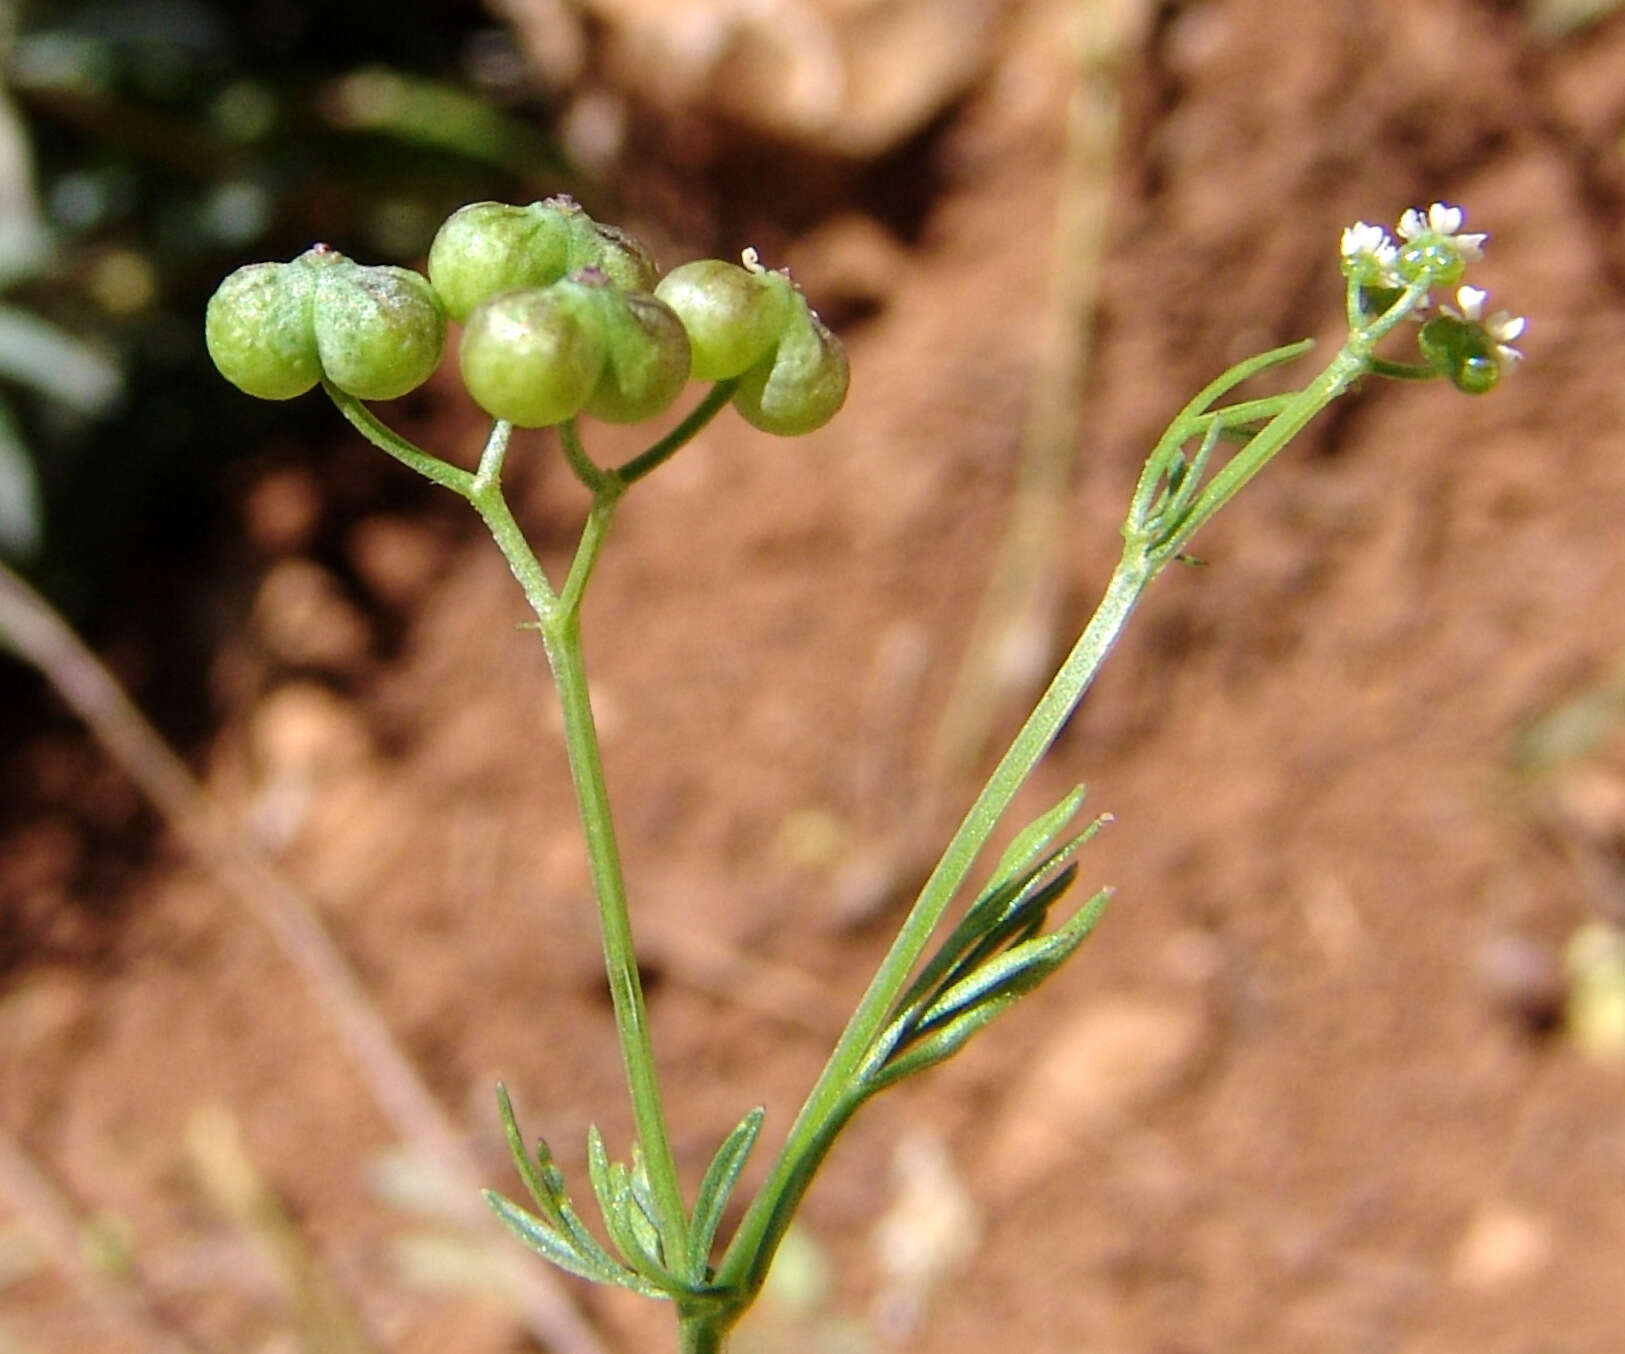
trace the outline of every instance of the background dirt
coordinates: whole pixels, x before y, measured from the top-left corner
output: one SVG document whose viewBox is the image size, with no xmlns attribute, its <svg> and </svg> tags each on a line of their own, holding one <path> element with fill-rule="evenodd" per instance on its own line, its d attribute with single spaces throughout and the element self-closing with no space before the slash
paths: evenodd
<svg viewBox="0 0 1625 1354">
<path fill-rule="evenodd" d="M 1300 1354 L 1612 1354 L 1625 1338 L 1625 1081 L 1552 1029 L 1559 950 L 1582 923 L 1620 916 L 1625 744 L 1608 716 L 1625 646 L 1621 128 L 1625 121 L 1625 21 L 1543 43 L 1515 5 L 1231 2 L 1163 7 L 1124 70 L 1125 125 L 1076 484 L 1068 500 L 1060 640 L 1086 617 L 1115 557 L 1115 529 L 1143 451 L 1179 402 L 1227 363 L 1271 344 L 1339 330 L 1338 230 L 1442 197 L 1493 237 L 1478 281 L 1530 321 L 1524 368 L 1487 399 L 1377 383 L 1326 416 L 1200 539 L 1205 566 L 1166 576 L 1021 805 L 1035 813 L 1080 778 L 1118 821 L 1082 858 L 1083 884 L 1113 883 L 1118 901 L 1072 967 L 949 1066 L 864 1112 L 811 1195 L 789 1284 L 754 1323 L 755 1349 Z M 849 410 L 817 436 L 777 444 L 726 418 L 626 503 L 587 608 L 588 647 L 639 923 L 647 930 L 652 1016 L 689 1188 L 722 1133 L 759 1102 L 776 1145 L 922 867 L 921 824 L 944 836 L 970 787 L 927 797 L 926 756 L 1007 503 L 1050 263 L 1067 72 L 1059 5 L 1007 10 L 991 70 L 885 169 L 917 214 L 865 219 L 881 192 L 861 181 L 850 212 L 786 247 L 810 291 L 843 312 L 856 375 Z M 198 757 L 210 783 L 312 891 L 401 1039 L 508 1188 L 490 1088 L 499 1076 L 578 1183 L 589 1120 L 621 1147 L 629 1123 L 544 662 L 503 565 L 449 505 L 413 495 L 335 420 L 329 448 L 268 448 L 242 481 L 242 542 L 197 582 L 221 636 L 209 676 L 219 730 Z M 4 838 L 3 1119 L 81 1206 L 123 1232 L 169 1315 L 211 1349 L 296 1349 L 267 1264 L 204 1196 L 185 1143 L 200 1107 L 230 1105 L 253 1156 L 383 1350 L 477 1353 L 519 1347 L 502 1306 L 456 1282 L 450 1252 L 400 1249 L 433 1228 L 377 1184 L 390 1136 L 284 961 L 193 860 L 166 843 L 150 863 L 50 810 L 52 787 L 142 831 L 132 794 L 57 714 L 15 753 L 32 792 Z M 123 1349 L 61 1278 L 41 1271 L 0 1290 L 6 1336 L 28 1350 Z M 516 453 L 525 523 L 560 570 L 584 505 L 540 439 Z M 481 432 L 449 373 L 405 414 L 421 442 L 471 455 Z M 583 1289 L 576 1297 L 618 1350 L 671 1348 L 664 1310 Z M 1532 722 L 1589 691 L 1603 716 L 1573 742 L 1528 749 Z M 932 1283 L 876 1266 L 876 1219 L 897 1214 Z"/>
</svg>

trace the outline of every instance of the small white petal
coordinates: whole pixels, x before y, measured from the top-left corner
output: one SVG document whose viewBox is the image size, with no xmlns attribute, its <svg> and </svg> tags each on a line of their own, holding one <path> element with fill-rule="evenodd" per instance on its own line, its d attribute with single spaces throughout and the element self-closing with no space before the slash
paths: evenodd
<svg viewBox="0 0 1625 1354">
<path fill-rule="evenodd" d="M 1483 257 L 1483 245 L 1488 237 L 1486 233 L 1466 233 L 1454 236 L 1454 240 L 1463 259 L 1467 261 L 1475 261 Z"/>
<path fill-rule="evenodd" d="M 1483 304 L 1488 294 L 1484 290 L 1464 285 L 1457 290 L 1457 298 L 1462 318 L 1471 322 L 1479 322 L 1482 317 Z"/>
<path fill-rule="evenodd" d="M 1491 338 L 1502 344 L 1509 343 L 1522 335 L 1527 327 L 1526 317 L 1512 316 L 1507 312 L 1503 311 L 1495 314 L 1487 323 L 1485 327 Z"/>
<path fill-rule="evenodd" d="M 1404 212 L 1398 226 L 1398 232 L 1401 237 L 1408 240 L 1412 239 L 1425 232 L 1428 228 L 1421 212 L 1411 207 Z"/>
<path fill-rule="evenodd" d="M 1463 209 L 1436 202 L 1430 206 L 1428 213 L 1428 222 L 1433 231 L 1442 235 L 1454 235 L 1460 228 L 1464 219 Z"/>
</svg>

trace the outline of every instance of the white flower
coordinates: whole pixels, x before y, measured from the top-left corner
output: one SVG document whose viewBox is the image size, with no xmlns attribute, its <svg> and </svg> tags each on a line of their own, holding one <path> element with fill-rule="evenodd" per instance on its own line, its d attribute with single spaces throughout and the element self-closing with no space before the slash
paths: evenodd
<svg viewBox="0 0 1625 1354">
<path fill-rule="evenodd" d="M 1343 230 L 1340 251 L 1343 257 L 1350 259 L 1368 255 L 1383 264 L 1390 264 L 1397 255 L 1397 248 L 1382 227 L 1359 221 Z"/>
<path fill-rule="evenodd" d="M 1367 287 L 1393 287 L 1404 286 L 1397 270 L 1398 248 L 1383 228 L 1361 221 L 1343 229 L 1340 245 L 1340 254 L 1345 275 Z"/>
<path fill-rule="evenodd" d="M 1483 315 L 1483 307 L 1488 295 L 1485 290 L 1463 285 L 1457 291 L 1456 298 L 1459 309 L 1448 304 L 1441 307 L 1443 312 L 1466 323 L 1480 326 L 1486 335 L 1496 346 L 1496 357 L 1509 365 L 1518 362 L 1523 356 L 1520 350 L 1509 345 L 1526 331 L 1526 317 L 1512 315 L 1504 310 L 1496 312 L 1486 320 Z"/>
<path fill-rule="evenodd" d="M 1460 229 L 1464 220 L 1464 209 L 1436 202 L 1429 207 L 1425 216 L 1419 209 L 1412 208 L 1405 211 L 1398 226 L 1398 235 L 1407 242 L 1428 235 L 1449 240 L 1454 244 L 1464 261 L 1474 261 L 1481 258 L 1487 233 L 1462 233 Z"/>
</svg>

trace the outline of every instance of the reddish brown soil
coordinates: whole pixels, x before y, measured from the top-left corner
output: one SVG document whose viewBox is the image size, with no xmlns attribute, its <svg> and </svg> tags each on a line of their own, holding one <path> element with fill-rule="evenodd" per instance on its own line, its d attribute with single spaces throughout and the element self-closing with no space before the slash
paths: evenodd
<svg viewBox="0 0 1625 1354">
<path fill-rule="evenodd" d="M 1623 758 L 1606 742 L 1539 778 L 1515 773 L 1519 734 L 1539 715 L 1611 676 L 1625 651 L 1621 127 L 1625 114 L 1625 21 L 1552 46 L 1531 40 L 1514 5 L 1235 2 L 1179 7 L 1125 72 L 1126 122 L 1086 421 L 1062 560 L 1065 627 L 1081 624 L 1115 557 L 1115 529 L 1143 449 L 1187 393 L 1237 356 L 1307 334 L 1336 338 L 1339 228 L 1443 197 L 1494 236 L 1479 281 L 1531 319 L 1524 369 L 1488 398 L 1375 383 L 1322 420 L 1200 539 L 1205 566 L 1167 575 L 1022 804 L 1034 812 L 1080 778 L 1118 821 L 1083 857 L 1082 880 L 1116 885 L 1113 910 L 1069 970 L 950 1065 L 865 1111 L 807 1202 L 805 1230 L 836 1276 L 810 1312 L 783 1299 L 759 1321 L 754 1348 L 1137 1354 L 1613 1354 L 1625 1338 L 1625 1078 L 1549 1030 L 1548 967 L 1576 927 L 1620 904 Z M 626 502 L 587 609 L 588 642 L 637 916 L 649 933 L 652 1019 L 690 1189 L 718 1137 L 758 1102 L 775 1145 L 883 945 L 916 869 L 918 819 L 944 834 L 970 787 L 926 799 L 927 750 L 999 531 L 1036 352 L 1061 149 L 1061 58 L 1041 19 L 1013 25 L 1000 71 L 929 145 L 944 186 L 850 342 L 856 376 L 849 410 L 818 436 L 775 444 L 728 418 Z M 214 661 L 224 719 L 204 769 L 230 808 L 271 831 L 287 868 L 314 893 L 397 1033 L 507 1187 L 490 1094 L 499 1075 L 578 1183 L 588 1121 L 623 1148 L 630 1127 L 544 664 L 503 564 L 448 511 L 342 521 L 348 593 L 308 550 L 339 489 L 270 457 L 243 501 L 259 592 Z M 324 1023 L 265 936 L 175 847 L 118 895 L 116 929 L 93 965 L 69 947 L 7 970 L 0 1029 L 2 1118 L 82 1207 L 124 1228 L 152 1289 L 184 1328 L 216 1349 L 294 1349 L 286 1311 L 263 1263 L 202 1196 L 184 1142 L 199 1107 L 229 1104 L 256 1161 L 384 1350 L 512 1350 L 516 1328 L 489 1300 L 403 1278 L 393 1247 L 429 1225 L 379 1197 L 371 1173 L 390 1138 Z M 873 1224 L 897 1202 L 894 1144 L 944 1151 L 972 1247 L 917 1307 L 874 1277 Z M 0 1290 L 5 1329 L 33 1350 L 119 1349 L 69 1285 L 45 1271 Z M 4 887 L 28 917 L 85 902 L 67 829 L 36 818 L 10 836 Z M 561 569 L 583 502 L 540 441 L 520 453 L 523 517 Z M 577 1298 L 619 1350 L 672 1348 L 662 1309 L 582 1289 Z M 480 431 L 448 379 L 418 435 L 440 448 L 476 446 Z M 688 931 L 727 948 L 720 963 L 674 940 Z"/>
</svg>

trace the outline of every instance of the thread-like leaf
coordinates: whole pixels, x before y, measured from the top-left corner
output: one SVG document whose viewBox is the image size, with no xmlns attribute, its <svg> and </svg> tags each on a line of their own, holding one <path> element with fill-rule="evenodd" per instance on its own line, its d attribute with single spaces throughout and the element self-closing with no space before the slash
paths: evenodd
<svg viewBox="0 0 1625 1354">
<path fill-rule="evenodd" d="M 509 1095 L 504 1084 L 499 1082 L 495 1088 L 499 1111 L 511 1157 L 532 1199 L 548 1218 L 555 1222 L 559 1221 L 552 1191 L 533 1165 L 516 1118 Z"/>
<path fill-rule="evenodd" d="M 1071 955 L 1092 930 L 1110 897 L 1110 890 L 1101 890 L 1065 923 L 1049 934 L 1020 942 L 975 968 L 967 976 L 948 987 L 921 1015 L 914 1033 L 925 1036 L 954 1018 L 961 1012 L 994 996 L 1019 996 L 1035 988 Z"/>
<path fill-rule="evenodd" d="M 866 1077 L 863 1089 L 865 1095 L 871 1095 L 910 1075 L 941 1062 L 954 1054 L 979 1030 L 1016 999 L 1015 993 L 987 1000 L 962 1013 Z"/>
<path fill-rule="evenodd" d="M 655 1257 L 665 1266 L 669 1265 L 666 1242 L 660 1228 L 660 1214 L 648 1174 L 646 1159 L 639 1143 L 635 1140 L 631 1146 L 631 1161 L 628 1179 L 633 1199 L 642 1215 L 646 1219 L 656 1238 Z"/>
<path fill-rule="evenodd" d="M 963 979 L 1000 950 L 1028 940 L 1040 934 L 1051 907 L 1075 882 L 1078 870 L 1075 861 L 1041 883 L 1034 881 L 1008 908 L 1004 916 L 989 928 L 979 940 L 961 955 L 942 978 L 933 994 L 922 1004 L 927 1009 L 935 1004 L 946 990 Z"/>
<path fill-rule="evenodd" d="M 1087 787 L 1081 784 L 1076 786 L 1059 802 L 1020 831 L 1006 849 L 990 876 L 989 887 L 996 886 L 1018 873 L 1024 874 L 1050 847 L 1056 838 L 1074 818 L 1084 802 Z"/>
<path fill-rule="evenodd" d="M 652 1203 L 647 1207 L 634 1180 L 634 1172 L 621 1162 L 612 1162 L 610 1168 L 617 1206 L 638 1243 L 639 1249 L 658 1267 L 664 1271 L 665 1265 L 658 1228 L 651 1211 Z"/>
<path fill-rule="evenodd" d="M 865 1098 L 913 1073 L 943 1061 L 959 1050 L 969 1038 L 999 1013 L 1057 969 L 1093 929 L 1112 893 L 1102 889 L 1050 935 L 1022 941 L 943 992 L 931 1006 L 911 1018 L 913 1025 L 900 1039 L 897 1022 L 890 1028 L 857 1074 L 856 1083 Z"/>
<path fill-rule="evenodd" d="M 702 1280 L 707 1275 L 709 1257 L 717 1229 L 745 1164 L 754 1146 L 765 1116 L 765 1107 L 757 1107 L 748 1113 L 723 1141 L 707 1168 L 696 1200 L 690 1234 L 690 1274 Z"/>
<path fill-rule="evenodd" d="M 1025 868 L 986 888 L 892 1008 L 893 1017 L 931 1005 L 944 986 L 966 971 L 967 958 L 974 953 L 976 963 L 1016 932 L 1041 928 L 1044 911 L 1064 889 L 1040 884 L 1038 892 L 1030 892 L 1035 882 L 1072 856 L 1111 819 L 1104 814 L 1061 846 L 1042 852 L 1070 816 L 1065 812 L 1074 801 L 1080 802 L 1081 787 L 1021 835 L 1033 834 L 1018 855 L 1013 845 L 1005 860 L 1027 863 Z M 997 932 L 1000 939 L 990 946 L 983 943 L 990 934 Z M 1018 913 L 1027 913 L 1023 920 L 1007 926 Z"/>
<path fill-rule="evenodd" d="M 587 1164 L 589 1179 L 601 1216 L 610 1234 L 611 1241 L 618 1246 L 619 1242 L 615 1235 L 611 1220 L 614 1213 L 614 1190 L 611 1165 L 601 1134 L 595 1124 L 589 1124 L 587 1139 Z"/>
<path fill-rule="evenodd" d="M 657 1256 L 659 1244 L 657 1232 L 634 1200 L 626 1165 L 606 1160 L 605 1169 L 609 1193 L 604 1205 L 604 1222 L 611 1239 L 626 1264 L 667 1296 L 687 1292 L 687 1285 L 664 1266 Z"/>
<path fill-rule="evenodd" d="M 486 1190 L 484 1197 L 497 1216 L 521 1242 L 564 1271 L 593 1282 L 619 1285 L 646 1296 L 664 1297 L 664 1291 L 641 1276 L 612 1262 L 603 1263 L 578 1251 L 565 1236 L 544 1220 L 519 1207 L 495 1192 Z"/>
<path fill-rule="evenodd" d="M 564 1233 L 576 1251 L 590 1263 L 612 1270 L 621 1269 L 583 1222 L 569 1197 L 563 1176 L 553 1159 L 550 1149 L 545 1140 L 537 1140 L 533 1162 L 526 1149 L 506 1087 L 499 1082 L 497 1089 L 499 1112 L 513 1160 L 527 1190 L 549 1223 Z"/>
</svg>

